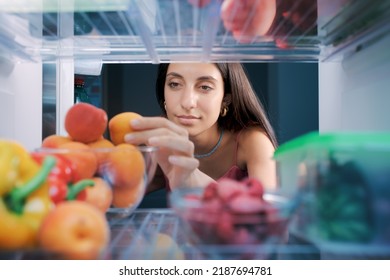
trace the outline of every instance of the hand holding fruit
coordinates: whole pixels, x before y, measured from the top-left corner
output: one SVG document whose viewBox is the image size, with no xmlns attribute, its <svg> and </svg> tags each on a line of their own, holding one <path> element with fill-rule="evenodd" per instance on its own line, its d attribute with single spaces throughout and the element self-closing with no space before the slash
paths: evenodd
<svg viewBox="0 0 390 280">
<path fill-rule="evenodd" d="M 137 145 L 141 144 L 145 144 L 158 147 L 157 154 L 157 161 L 162 170 L 167 177 L 171 188 L 187 185 L 191 186 L 195 170 L 199 167 L 199 161 L 193 157 L 194 151 L 194 144 L 189 140 L 187 130 L 162 117 L 144 117 L 131 121 L 131 131 L 125 136 L 125 140 L 129 143 Z"/>
</svg>

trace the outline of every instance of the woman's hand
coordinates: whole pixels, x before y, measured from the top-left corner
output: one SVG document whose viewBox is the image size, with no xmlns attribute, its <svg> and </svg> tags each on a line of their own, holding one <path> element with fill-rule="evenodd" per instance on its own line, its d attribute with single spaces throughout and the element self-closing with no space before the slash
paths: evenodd
<svg viewBox="0 0 390 280">
<path fill-rule="evenodd" d="M 167 177 L 171 188 L 183 186 L 192 186 L 196 184 L 194 178 L 197 169 L 199 165 L 199 161 L 193 157 L 194 151 L 194 145 L 189 139 L 187 130 L 162 117 L 142 117 L 144 118 L 133 120 L 131 123 L 132 128 L 137 131 L 126 135 L 125 138 L 126 142 L 136 145 L 143 144 L 151 146 L 155 146 L 159 148 L 157 152 L 157 161 L 162 170 Z"/>
</svg>

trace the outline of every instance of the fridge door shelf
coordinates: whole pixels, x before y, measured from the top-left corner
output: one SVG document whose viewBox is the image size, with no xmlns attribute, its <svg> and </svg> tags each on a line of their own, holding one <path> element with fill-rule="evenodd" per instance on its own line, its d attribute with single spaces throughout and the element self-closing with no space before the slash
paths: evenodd
<svg viewBox="0 0 390 280">
<path fill-rule="evenodd" d="M 313 1 L 302 0 L 298 1 L 278 1 L 277 13 L 273 25 L 267 34 L 253 38 L 244 43 L 239 43 L 243 38 L 237 38 L 225 29 L 219 15 L 221 8 L 221 0 L 211 0 L 207 6 L 200 8 L 189 4 L 185 1 L 161 0 L 138 1 L 134 0 L 112 0 L 108 1 L 94 0 L 82 0 L 67 1 L 61 0 L 47 1 L 37 0 L 33 1 L 21 0 L 9 2 L 2 0 L 0 4 L 0 19 L 17 16 L 22 23 L 15 25 L 6 25 L 12 28 L 7 31 L 0 29 L 0 47 L 12 50 L 11 45 L 19 45 L 13 52 L 14 56 L 20 59 L 34 59 L 53 60 L 63 57 L 91 60 L 100 60 L 105 63 L 119 63 L 185 61 L 237 61 L 252 62 L 271 61 L 275 62 L 284 61 L 314 62 L 323 61 L 329 58 L 341 59 L 346 46 L 353 46 L 353 51 L 359 50 L 353 43 L 359 39 L 359 46 L 369 44 L 374 38 L 364 35 L 373 28 L 382 30 L 376 35 L 381 36 L 389 32 L 390 28 L 386 23 L 390 10 L 388 1 L 376 1 L 364 0 L 350 1 L 338 12 L 332 15 L 324 22 L 317 21 L 317 9 L 323 6 L 332 6 L 333 4 L 323 0 Z M 28 40 L 22 43 L 11 36 L 3 36 L 10 33 Z M 294 16 L 299 18 L 294 22 Z M 24 31 L 20 26 L 25 25 Z"/>
</svg>

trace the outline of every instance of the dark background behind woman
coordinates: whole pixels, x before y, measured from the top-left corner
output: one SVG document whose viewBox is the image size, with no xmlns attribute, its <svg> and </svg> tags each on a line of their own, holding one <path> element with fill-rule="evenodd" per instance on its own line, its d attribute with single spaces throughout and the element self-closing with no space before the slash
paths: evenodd
<svg viewBox="0 0 390 280">
<path fill-rule="evenodd" d="M 314 63 L 245 63 L 245 67 L 255 90 L 268 112 L 270 121 L 275 131 L 279 145 L 287 141 L 310 131 L 318 130 L 318 65 Z M 145 116 L 155 116 L 161 114 L 155 95 L 155 85 L 157 70 L 157 65 L 147 64 L 106 64 L 103 69 L 101 80 L 103 87 L 103 94 L 102 107 L 106 109 L 109 118 L 122 111 L 133 111 Z M 148 195 L 140 206 L 149 208 L 166 206 L 166 193 L 162 190 Z"/>
<path fill-rule="evenodd" d="M 244 65 L 249 75 L 254 89 L 268 111 L 270 120 L 275 130 L 279 145 L 291 139 L 310 131 L 318 130 L 318 65 L 314 63 L 279 63 L 275 64 L 257 63 L 246 63 Z M 104 67 L 102 76 L 104 89 L 103 107 L 107 110 L 109 118 L 120 112 L 127 111 L 134 111 L 146 116 L 155 116 L 161 113 L 155 95 L 155 86 L 157 65 L 145 64 L 109 64 Z"/>
</svg>

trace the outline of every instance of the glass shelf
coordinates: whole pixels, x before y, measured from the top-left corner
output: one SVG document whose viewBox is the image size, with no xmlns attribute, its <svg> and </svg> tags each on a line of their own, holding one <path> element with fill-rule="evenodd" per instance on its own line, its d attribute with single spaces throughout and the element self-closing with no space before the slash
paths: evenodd
<svg viewBox="0 0 390 280">
<path fill-rule="evenodd" d="M 69 57 L 81 60 L 96 60 L 105 63 L 156 63 L 174 61 L 204 61 L 281 62 L 285 61 L 314 62 L 343 57 L 343 51 L 357 51 L 359 46 L 363 46 L 373 40 L 372 33 L 376 38 L 389 32 L 388 16 L 390 12 L 390 1 L 370 0 L 352 0 L 329 20 L 320 26 L 317 16 L 317 0 L 276 0 L 276 13 L 271 26 L 263 35 L 238 36 L 225 29 L 221 14 L 223 4 L 221 0 L 210 0 L 204 7 L 177 0 L 72 0 L 16 0 L 12 1 L 0 0 L 0 44 L 0 52 L 10 52 L 18 59 L 43 60 L 49 61 L 62 57 Z M 246 31 L 254 15 L 250 13 L 242 29 Z M 326 5 L 326 1 L 318 0 L 318 4 Z M 230 14 L 233 19 L 236 15 L 237 9 Z M 254 0 L 254 5 L 261 2 Z"/>
</svg>

